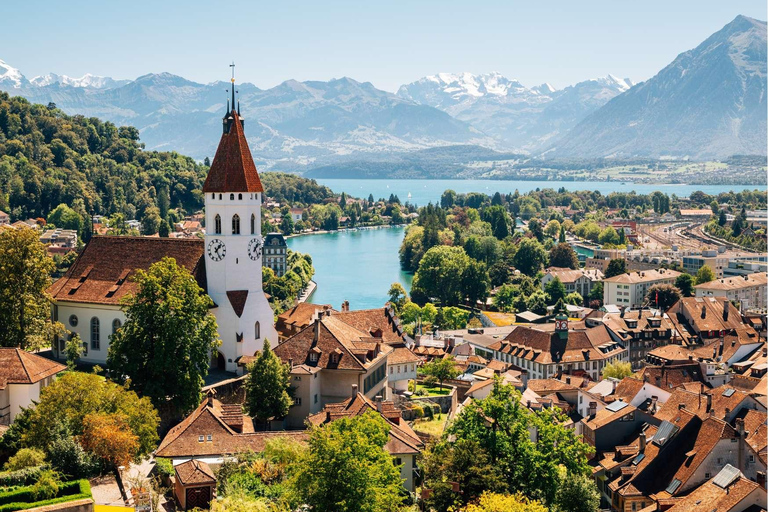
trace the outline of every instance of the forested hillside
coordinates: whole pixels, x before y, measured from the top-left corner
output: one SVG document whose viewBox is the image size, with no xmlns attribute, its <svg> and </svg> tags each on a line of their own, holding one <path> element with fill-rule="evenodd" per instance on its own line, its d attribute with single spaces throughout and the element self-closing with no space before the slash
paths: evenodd
<svg viewBox="0 0 768 512">
<path fill-rule="evenodd" d="M 137 128 L 118 127 L 111 123 L 81 116 L 68 116 L 51 104 L 47 106 L 30 103 L 25 99 L 0 93 L 0 210 L 8 212 L 13 220 L 44 217 L 61 202 L 71 206 L 84 218 L 95 214 L 110 215 L 122 212 L 126 219 L 136 218 L 140 221 L 150 207 L 163 218 L 167 218 L 169 209 L 180 208 L 188 212 L 202 207 L 201 188 L 208 168 L 174 152 L 144 151 Z"/>
</svg>

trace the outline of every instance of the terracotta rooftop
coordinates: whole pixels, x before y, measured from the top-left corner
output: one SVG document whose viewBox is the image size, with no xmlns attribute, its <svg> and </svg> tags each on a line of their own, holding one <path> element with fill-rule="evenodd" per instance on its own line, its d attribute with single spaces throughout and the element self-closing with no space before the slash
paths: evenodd
<svg viewBox="0 0 768 512">
<path fill-rule="evenodd" d="M 216 478 L 212 470 L 205 462 L 192 459 L 183 463 L 179 464 L 174 467 L 176 477 L 183 486 L 195 484 L 211 484 L 216 482 Z"/>
<path fill-rule="evenodd" d="M 586 277 L 592 280 L 598 280 L 602 279 L 602 271 L 591 269 L 576 269 L 576 270 L 568 268 L 552 267 L 548 267 L 545 272 L 553 277 L 557 277 L 562 283 L 573 283 L 582 277 Z"/>
<path fill-rule="evenodd" d="M 645 380 L 651 384 L 666 390 L 670 390 L 687 383 L 694 383 L 703 384 L 705 380 L 701 372 L 701 368 L 697 361 L 689 364 L 670 365 L 658 366 L 646 366 L 639 371 L 639 378 Z"/>
<path fill-rule="evenodd" d="M 66 369 L 66 366 L 32 353 L 30 353 L 18 348 L 0 348 L 0 389 L 4 389 L 7 384 L 33 384 L 58 373 Z"/>
<path fill-rule="evenodd" d="M 742 276 L 736 276 L 728 278 L 718 279 L 697 285 L 694 288 L 698 290 L 709 291 L 726 291 L 737 290 L 748 287 L 761 286 L 765 287 L 768 283 L 768 274 L 761 272 Z"/>
<path fill-rule="evenodd" d="M 118 305 L 124 295 L 136 292 L 136 286 L 131 279 L 138 269 L 147 270 L 153 264 L 167 256 L 175 259 L 177 263 L 190 271 L 202 288 L 206 288 L 204 256 L 204 241 L 200 239 L 183 239 L 140 237 L 94 236 L 89 242 L 63 277 L 57 280 L 48 290 L 55 301 L 64 302 L 79 302 Z"/>
<path fill-rule="evenodd" d="M 402 329 L 396 323 L 396 318 L 391 310 L 387 307 L 361 310 L 337 311 L 332 311 L 331 315 L 345 323 L 372 336 L 374 331 L 379 330 L 384 343 L 395 345 L 404 343 Z"/>
<path fill-rule="evenodd" d="M 726 512 L 731 511 L 751 494 L 761 488 L 758 484 L 747 479 L 742 476 L 725 488 L 721 487 L 714 483 L 714 478 L 706 482 L 676 503 L 666 512 L 712 512 L 713 510 Z M 750 510 L 745 507 L 737 510 Z"/>
<path fill-rule="evenodd" d="M 421 362 L 421 359 L 409 349 L 406 347 L 395 347 L 388 357 L 388 365 L 398 364 L 413 363 L 417 363 Z"/>
<path fill-rule="evenodd" d="M 218 192 L 263 192 L 264 190 L 245 137 L 240 117 L 234 109 L 230 114 L 233 118 L 229 132 L 222 135 L 207 177 L 203 186 L 203 193 Z"/>
<path fill-rule="evenodd" d="M 680 272 L 668 269 L 654 269 L 650 270 L 645 270 L 634 272 L 623 273 L 603 280 L 605 282 L 612 283 L 631 284 L 635 284 L 647 282 L 652 282 L 664 280 L 675 280 L 680 274 Z"/>
</svg>

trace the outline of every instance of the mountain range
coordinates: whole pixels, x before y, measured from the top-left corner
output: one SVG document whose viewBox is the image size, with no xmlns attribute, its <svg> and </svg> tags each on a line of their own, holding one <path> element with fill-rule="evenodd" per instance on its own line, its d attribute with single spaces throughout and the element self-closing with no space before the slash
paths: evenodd
<svg viewBox="0 0 768 512">
<path fill-rule="evenodd" d="M 456 158 L 456 164 L 469 164 L 481 154 L 485 160 L 501 160 L 500 154 L 532 155 L 542 158 L 662 157 L 723 158 L 735 154 L 766 154 L 766 22 L 739 16 L 696 48 L 683 53 L 651 79 L 638 84 L 610 75 L 557 89 L 546 83 L 530 87 L 499 74 L 441 73 L 401 86 L 396 94 L 376 89 L 372 84 L 345 77 L 328 81 L 287 81 L 267 90 L 248 83 L 237 84 L 239 104 L 246 121 L 246 134 L 260 168 L 299 171 L 344 164 L 349 175 L 355 162 L 392 160 L 392 165 L 413 164 L 414 156 L 427 155 L 430 163 L 435 161 L 430 148 L 457 147 L 437 154 Z M 40 103 L 53 102 L 66 113 L 90 116 L 138 127 L 147 149 L 171 149 L 200 159 L 213 156 L 220 132 L 220 119 L 227 105 L 227 82 L 197 83 L 169 73 L 148 74 L 131 81 L 88 75 L 78 78 L 54 74 L 27 79 L 19 70 L 0 60 L 0 90 Z"/>
</svg>

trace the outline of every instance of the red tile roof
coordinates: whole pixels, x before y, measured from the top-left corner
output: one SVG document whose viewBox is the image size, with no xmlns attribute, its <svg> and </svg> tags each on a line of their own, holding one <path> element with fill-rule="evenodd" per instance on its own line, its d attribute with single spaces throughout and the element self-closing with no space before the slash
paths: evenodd
<svg viewBox="0 0 768 512">
<path fill-rule="evenodd" d="M 217 482 L 212 469 L 204 462 L 193 459 L 175 466 L 175 473 L 178 480 L 183 486 L 195 484 L 211 484 Z"/>
<path fill-rule="evenodd" d="M 207 177 L 203 187 L 203 192 L 264 192 L 263 186 L 261 182 L 244 134 L 239 115 L 234 109 L 231 114 L 234 118 L 229 132 L 223 134 Z"/>
<path fill-rule="evenodd" d="M 0 348 L 0 389 L 4 389 L 7 384 L 33 384 L 62 371 L 67 368 L 63 365 L 37 355 L 25 351 L 18 348 Z"/>
<path fill-rule="evenodd" d="M 68 302 L 79 302 L 118 305 L 124 295 L 136 292 L 136 285 L 131 280 L 137 269 L 147 270 L 152 264 L 167 256 L 175 259 L 177 263 L 191 272 L 201 287 L 206 288 L 204 253 L 204 241 L 200 239 L 181 239 L 140 237 L 94 236 L 88 243 L 65 275 L 54 283 L 48 290 L 55 301 Z"/>
</svg>

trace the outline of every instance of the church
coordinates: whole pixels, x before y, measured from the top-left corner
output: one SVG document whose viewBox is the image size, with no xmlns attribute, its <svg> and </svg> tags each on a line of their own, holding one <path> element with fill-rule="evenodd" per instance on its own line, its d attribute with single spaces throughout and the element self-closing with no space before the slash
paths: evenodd
<svg viewBox="0 0 768 512">
<path fill-rule="evenodd" d="M 261 207 L 264 190 L 244 134 L 244 121 L 235 105 L 233 78 L 232 106 L 223 117 L 223 133 L 204 185 L 206 234 L 204 240 L 140 237 L 94 236 L 84 248 L 69 270 L 48 289 L 53 301 L 52 313 L 54 321 L 59 321 L 70 331 L 79 335 L 85 345 L 81 361 L 102 365 L 106 363 L 111 335 L 122 326 L 126 318 L 120 307 L 120 299 L 137 290 L 131 278 L 139 268 L 145 270 L 164 257 L 172 257 L 191 272 L 199 284 L 213 301 L 212 312 L 216 317 L 221 344 L 217 353 L 212 354 L 212 367 L 233 372 L 243 369 L 237 362 L 244 356 L 251 356 L 262 348 L 264 338 L 276 345 L 278 341 L 273 312 L 262 289 L 262 265 L 264 240 L 261 234 Z M 65 339 L 54 342 L 53 352 L 58 358 L 65 359 Z"/>
</svg>

